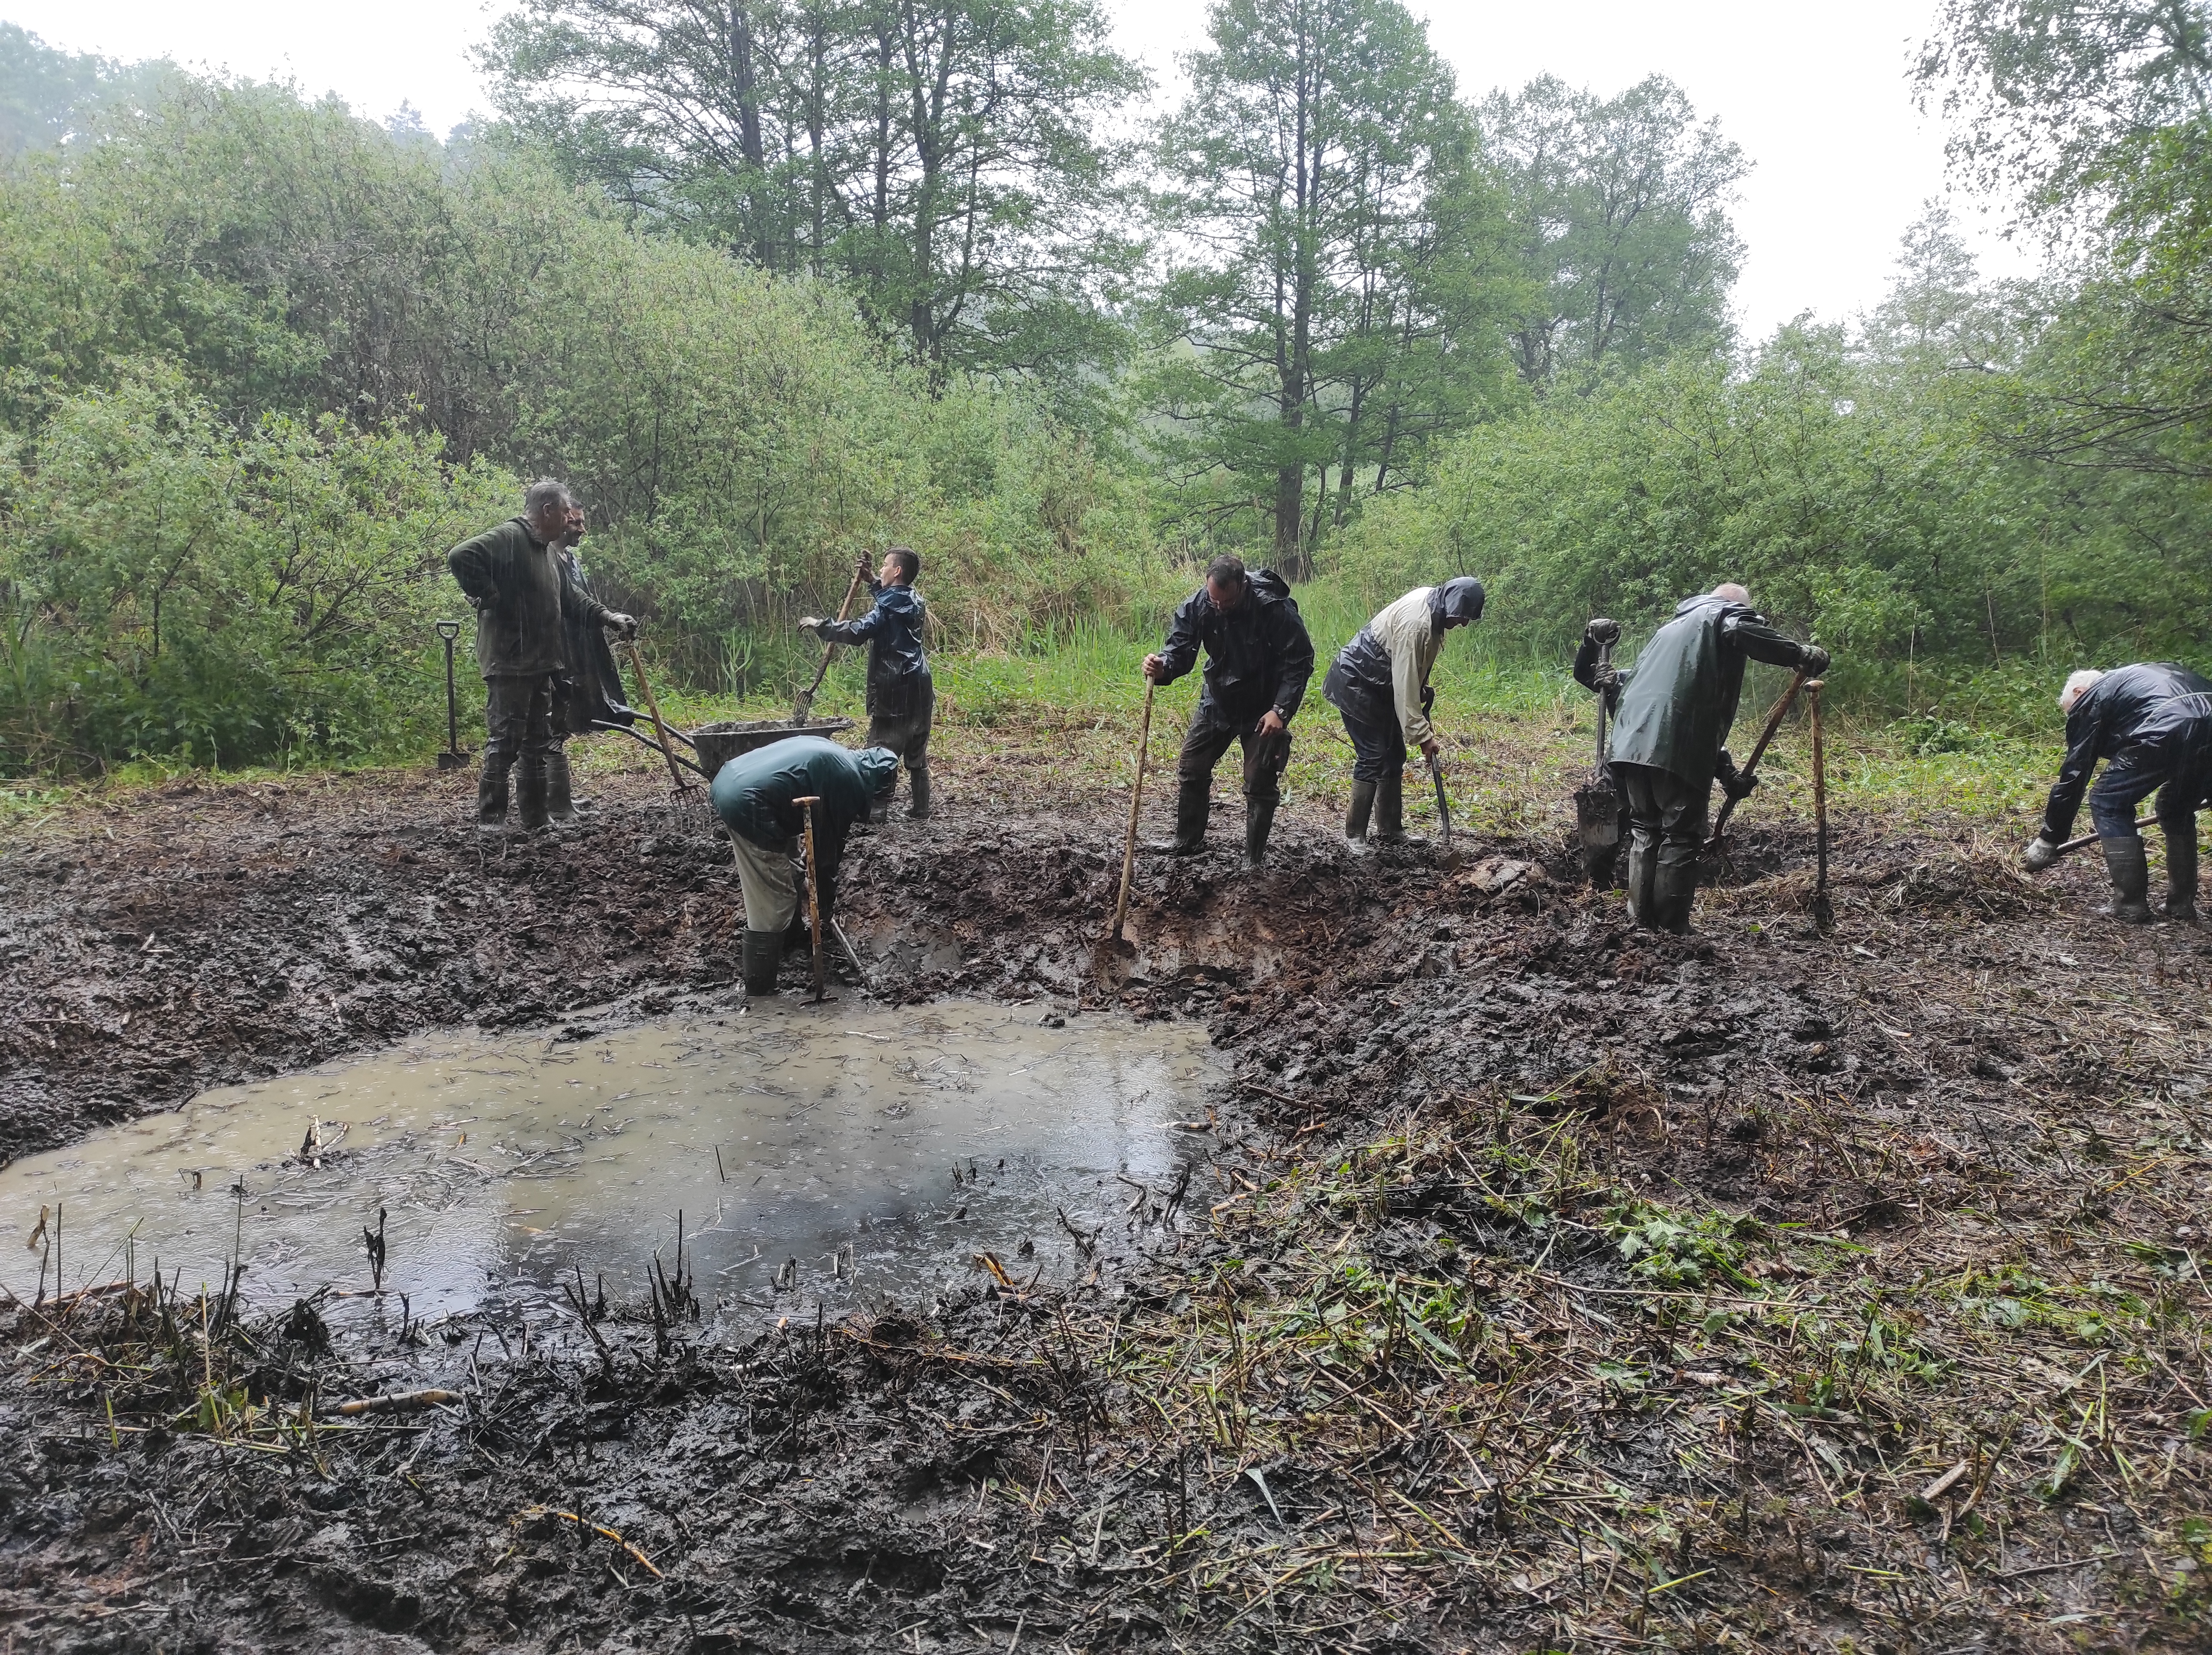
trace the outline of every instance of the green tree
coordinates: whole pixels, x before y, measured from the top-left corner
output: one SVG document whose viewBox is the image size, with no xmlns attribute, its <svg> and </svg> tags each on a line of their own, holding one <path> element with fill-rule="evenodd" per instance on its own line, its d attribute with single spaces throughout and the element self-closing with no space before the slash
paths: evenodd
<svg viewBox="0 0 2212 1655">
<path fill-rule="evenodd" d="M 1133 251 L 1109 220 L 1117 153 L 1101 133 L 1122 101 L 1143 88 L 1142 71 L 1108 45 L 1109 21 L 1095 0 L 530 0 L 496 27 L 486 56 L 507 117 L 652 223 L 672 223 L 777 270 L 833 276 L 850 284 L 872 322 L 939 376 L 963 367 L 1069 374 L 1110 349 L 1116 334 L 1099 312 L 1102 298 Z"/>
<path fill-rule="evenodd" d="M 1716 119 L 1700 124 L 1684 94 L 1662 77 L 1651 77 L 1607 100 L 1546 76 L 1516 94 L 1493 94 L 1479 109 L 1486 159 L 1506 190 L 1529 299 L 1508 335 L 1515 364 L 1530 388 L 1587 387 L 1603 376 L 1680 353 L 1712 355 L 1730 341 L 1726 299 L 1742 253 L 1726 209 L 1749 167 L 1738 147 L 1721 136 Z"/>
<path fill-rule="evenodd" d="M 1495 330 L 1483 328 L 1500 217 L 1474 169 L 1474 136 L 1448 69 L 1428 45 L 1425 26 L 1396 0 L 1217 0 L 1209 15 L 1209 45 L 1189 58 L 1190 93 L 1161 138 L 1162 210 L 1177 252 L 1160 296 L 1170 333 L 1160 396 L 1179 440 L 1164 445 L 1190 474 L 1226 480 L 1215 509 L 1255 512 L 1270 524 L 1274 560 L 1290 575 L 1303 574 L 1323 524 L 1329 465 L 1338 465 L 1340 507 L 1364 470 L 1379 488 L 1419 443 L 1463 421 L 1492 382 Z M 1308 479 L 1317 473 L 1322 482 L 1309 512 Z"/>
</svg>

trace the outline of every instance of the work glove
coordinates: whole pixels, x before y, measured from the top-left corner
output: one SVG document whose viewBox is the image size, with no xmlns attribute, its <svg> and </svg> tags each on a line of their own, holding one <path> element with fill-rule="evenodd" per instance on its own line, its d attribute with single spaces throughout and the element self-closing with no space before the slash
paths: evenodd
<svg viewBox="0 0 2212 1655">
<path fill-rule="evenodd" d="M 1436 693 L 1432 686 L 1424 684 L 1421 688 L 1419 697 L 1420 706 L 1425 717 L 1432 710 L 1436 697 Z"/>
<path fill-rule="evenodd" d="M 1822 647 L 1816 646 L 1806 646 L 1801 663 L 1801 669 L 1808 677 L 1820 677 L 1826 672 L 1832 663 L 1830 653 Z"/>
<path fill-rule="evenodd" d="M 1607 665 L 1593 670 L 1593 687 L 1596 691 L 1610 699 L 1617 695 L 1623 682 L 1623 676 L 1620 670 Z"/>
<path fill-rule="evenodd" d="M 824 622 L 822 617 L 805 616 L 797 622 L 797 629 L 803 634 L 817 634 Z"/>
<path fill-rule="evenodd" d="M 1617 643 L 1621 634 L 1621 626 L 1617 621 L 1603 618 L 1597 618 L 1590 621 L 1586 626 L 1585 639 L 1595 645 L 1601 646 Z"/>
<path fill-rule="evenodd" d="M 2030 842 L 2023 855 L 2022 865 L 2028 872 L 2039 872 L 2053 864 L 2057 858 L 2058 848 L 2056 843 L 2039 833 Z"/>
<path fill-rule="evenodd" d="M 1732 757 L 1723 749 L 1716 774 L 1725 797 L 1732 800 L 1741 800 L 1754 791 L 1758 784 L 1756 776 L 1739 770 Z"/>
<path fill-rule="evenodd" d="M 623 613 L 610 612 L 605 618 L 605 624 L 614 629 L 622 640 L 629 640 L 636 638 L 639 632 L 639 623 L 635 617 Z"/>
</svg>

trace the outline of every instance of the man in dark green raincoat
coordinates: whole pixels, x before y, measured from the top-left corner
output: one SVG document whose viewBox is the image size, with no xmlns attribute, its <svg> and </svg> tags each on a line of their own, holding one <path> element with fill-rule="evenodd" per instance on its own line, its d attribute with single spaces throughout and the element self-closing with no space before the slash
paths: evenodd
<svg viewBox="0 0 2212 1655">
<path fill-rule="evenodd" d="M 1627 881 L 1631 916 L 1642 926 L 1686 932 L 1709 821 L 1711 788 L 1717 779 L 1729 797 L 1741 797 L 1755 786 L 1755 779 L 1740 774 L 1724 744 L 1737 711 L 1746 662 L 1755 660 L 1818 676 L 1831 659 L 1824 649 L 1790 640 L 1769 626 L 1751 609 L 1745 588 L 1726 582 L 1708 594 L 1687 598 L 1644 646 L 1632 673 L 1596 667 L 1600 640 L 1619 634 L 1616 623 L 1595 620 L 1587 630 L 1573 670 L 1577 681 L 1607 697 L 1615 707 L 1608 761 L 1626 801 L 1632 829 Z"/>
<path fill-rule="evenodd" d="M 805 919 L 793 846 L 804 831 L 805 814 L 795 800 L 812 797 L 818 899 L 823 924 L 830 919 L 843 851 L 854 824 L 866 817 L 876 797 L 896 783 L 898 756 L 883 747 L 851 750 L 819 737 L 786 737 L 727 761 L 713 779 L 709 793 L 714 809 L 732 836 L 746 915 L 742 972 L 747 995 L 772 995 L 786 941 Z"/>
</svg>

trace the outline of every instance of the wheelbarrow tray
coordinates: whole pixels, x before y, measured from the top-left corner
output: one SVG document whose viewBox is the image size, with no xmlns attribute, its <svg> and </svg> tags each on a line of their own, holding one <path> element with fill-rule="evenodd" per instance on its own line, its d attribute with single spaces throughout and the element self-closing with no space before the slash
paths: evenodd
<svg viewBox="0 0 2212 1655">
<path fill-rule="evenodd" d="M 698 756 L 699 768 L 711 779 L 729 760 L 780 740 L 798 736 L 811 736 L 830 738 L 854 727 L 855 720 L 844 717 L 811 719 L 797 724 L 787 719 L 749 720 L 705 724 L 690 733 L 690 739 Z"/>
</svg>

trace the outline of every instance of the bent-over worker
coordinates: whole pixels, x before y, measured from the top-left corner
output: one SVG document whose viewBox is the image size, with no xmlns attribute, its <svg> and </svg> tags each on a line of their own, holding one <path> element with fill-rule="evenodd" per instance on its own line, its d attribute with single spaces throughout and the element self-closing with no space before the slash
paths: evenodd
<svg viewBox="0 0 2212 1655">
<path fill-rule="evenodd" d="M 885 749 L 902 758 L 913 785 L 909 817 L 927 818 L 933 807 L 927 754 L 934 706 L 933 682 L 923 645 L 927 604 L 912 585 L 922 566 L 919 554 L 903 546 L 890 548 L 872 577 L 863 555 L 855 573 L 869 584 L 875 600 L 869 614 L 850 623 L 806 616 L 799 622 L 800 631 L 815 633 L 825 644 L 869 644 L 866 705 L 870 718 L 868 745 Z M 870 820 L 879 823 L 887 818 L 896 774 L 871 809 Z"/>
<path fill-rule="evenodd" d="M 877 795 L 895 784 L 899 759 L 883 747 L 850 750 L 819 737 L 799 736 L 776 741 L 727 761 L 709 786 L 712 804 L 732 836 L 745 914 L 742 973 L 748 995 L 771 995 L 785 945 L 804 933 L 806 922 L 793 844 L 804 832 L 805 813 L 793 801 L 811 796 L 820 801 L 813 809 L 817 900 L 825 929 L 834 909 L 837 872 L 851 828 L 866 815 Z"/>
<path fill-rule="evenodd" d="M 613 626 L 627 638 L 636 634 L 632 616 L 610 610 L 574 584 L 556 544 L 565 532 L 570 497 L 563 484 L 545 477 L 529 487 L 521 515 L 459 544 L 448 554 L 449 567 L 477 614 L 477 658 L 487 686 L 487 740 L 479 781 L 477 826 L 491 832 L 503 828 L 508 809 L 510 773 L 520 764 L 520 825 L 526 833 L 543 829 L 548 820 L 549 766 L 554 746 L 551 721 L 554 680 L 568 668 L 563 620 L 572 615 L 587 626 Z"/>
<path fill-rule="evenodd" d="M 562 631 L 566 670 L 555 677 L 550 720 L 553 743 L 548 763 L 548 815 L 556 823 L 576 821 L 578 801 L 574 795 L 567 743 L 571 736 L 587 734 L 607 724 L 631 725 L 638 715 L 625 704 L 619 673 L 604 628 L 589 621 L 581 613 L 563 609 Z M 568 507 L 562 536 L 555 548 L 566 564 L 568 579 L 586 596 L 592 596 L 577 549 L 586 532 L 586 512 L 572 497 Z"/>
<path fill-rule="evenodd" d="M 1578 683 L 1618 700 L 1607 756 L 1626 802 L 1632 830 L 1626 889 L 1632 918 L 1641 926 L 1686 932 L 1708 828 L 1711 788 L 1717 779 L 1729 797 L 1741 798 L 1756 786 L 1756 778 L 1741 774 L 1723 743 L 1736 715 L 1746 664 L 1752 659 L 1818 676 L 1830 664 L 1827 651 L 1784 637 L 1753 610 L 1745 587 L 1724 582 L 1709 593 L 1686 598 L 1644 646 L 1632 672 L 1597 669 L 1598 645 L 1619 631 L 1612 621 L 1595 621 L 1587 628 L 1572 670 Z"/>
<path fill-rule="evenodd" d="M 2039 834 L 2027 846 L 2023 863 L 2032 872 L 2051 865 L 2071 828 L 2097 762 L 2106 761 L 2104 772 L 2088 792 L 2089 809 L 2113 889 L 2104 912 L 2118 920 L 2139 924 L 2149 920 L 2148 855 L 2136 823 L 2136 804 L 2155 791 L 2155 815 L 2166 840 L 2168 884 L 2165 912 L 2169 919 L 2195 920 L 2197 873 L 2197 811 L 2212 800 L 2212 682 L 2180 664 L 2135 664 L 2109 671 L 2080 670 L 2069 676 L 2058 701 L 2066 716 L 2067 751 Z"/>
<path fill-rule="evenodd" d="M 1302 701 L 1314 664 L 1314 649 L 1287 583 L 1268 568 L 1249 573 L 1241 559 L 1224 555 L 1209 565 L 1202 586 L 1176 609 L 1163 650 L 1146 657 L 1142 670 L 1156 684 L 1170 683 L 1190 671 L 1202 646 L 1207 657 L 1201 694 L 1179 757 L 1176 831 L 1168 850 L 1177 856 L 1194 855 L 1204 848 L 1212 770 L 1232 742 L 1242 745 L 1246 867 L 1262 866 L 1291 743 L 1289 727 Z"/>
<path fill-rule="evenodd" d="M 1414 588 L 1383 609 L 1336 655 L 1324 680 L 1322 695 L 1339 710 L 1355 752 L 1352 796 L 1344 831 L 1347 846 L 1358 854 L 1366 849 L 1371 815 L 1375 819 L 1375 839 L 1385 844 L 1403 841 L 1403 780 L 1409 745 L 1434 759 L 1440 745 L 1426 715 L 1435 696 L 1427 682 L 1449 629 L 1479 621 L 1486 601 L 1483 585 L 1473 576 L 1459 576 L 1437 585 Z"/>
</svg>

